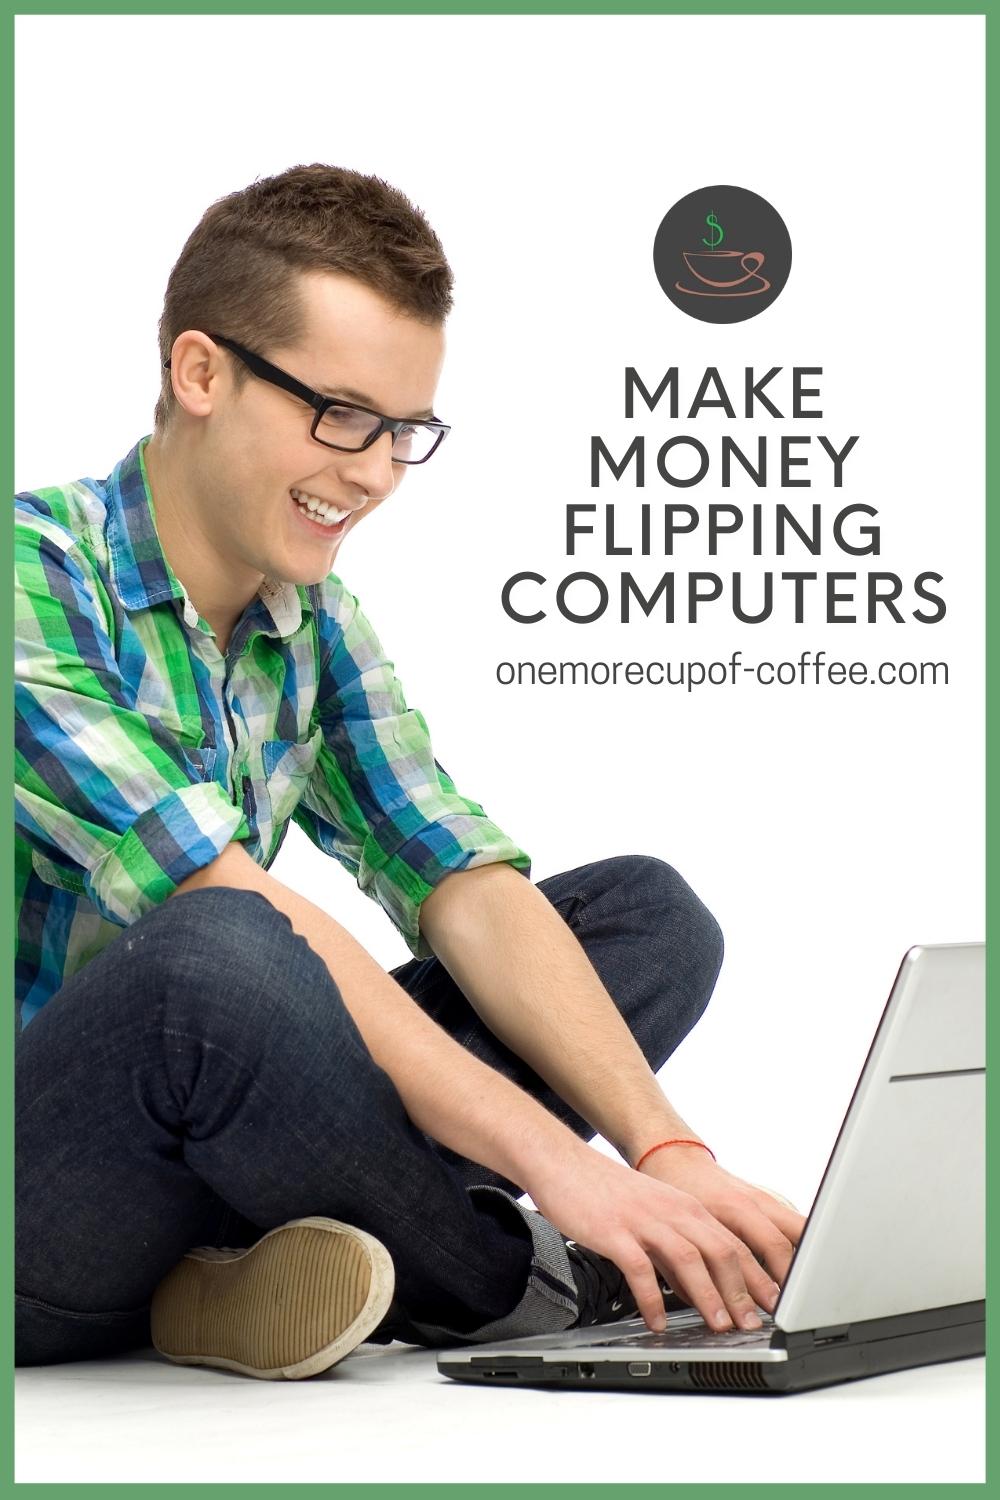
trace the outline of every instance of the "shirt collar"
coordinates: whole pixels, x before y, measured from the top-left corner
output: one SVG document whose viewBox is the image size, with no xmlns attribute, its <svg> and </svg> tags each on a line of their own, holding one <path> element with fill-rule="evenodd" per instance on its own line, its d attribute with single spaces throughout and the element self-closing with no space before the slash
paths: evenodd
<svg viewBox="0 0 1000 1500">
<path fill-rule="evenodd" d="M 144 436 L 114 468 L 106 483 L 107 520 L 106 529 L 111 574 L 121 601 L 129 611 L 143 610 L 170 599 L 181 600 L 182 613 L 189 624 L 197 624 L 197 614 L 182 583 L 173 571 L 163 551 L 155 524 L 155 511 L 144 454 L 151 434 Z M 252 614 L 255 630 L 286 639 L 295 633 L 312 609 L 305 587 L 266 578 L 245 612 Z"/>
</svg>

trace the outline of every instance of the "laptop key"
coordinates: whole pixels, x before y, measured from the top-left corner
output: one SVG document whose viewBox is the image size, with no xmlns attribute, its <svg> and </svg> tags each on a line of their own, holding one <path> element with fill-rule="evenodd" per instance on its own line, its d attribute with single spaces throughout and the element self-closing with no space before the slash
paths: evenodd
<svg viewBox="0 0 1000 1500">
<path fill-rule="evenodd" d="M 736 1329 L 728 1332 L 714 1332 L 701 1320 L 681 1326 L 669 1327 L 662 1333 L 654 1333 L 644 1329 L 632 1333 L 594 1341 L 594 1347 L 622 1347 L 661 1348 L 694 1347 L 723 1348 L 757 1346 L 768 1343 L 773 1329 L 773 1320 L 765 1317 L 759 1330 L 745 1331 Z"/>
</svg>

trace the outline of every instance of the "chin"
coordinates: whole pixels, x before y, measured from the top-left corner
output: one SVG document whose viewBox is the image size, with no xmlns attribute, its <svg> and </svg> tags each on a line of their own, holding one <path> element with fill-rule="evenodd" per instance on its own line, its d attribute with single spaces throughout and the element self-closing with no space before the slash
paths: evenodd
<svg viewBox="0 0 1000 1500">
<path fill-rule="evenodd" d="M 316 584 L 324 581 L 335 568 L 339 551 L 338 547 L 330 556 L 325 566 L 318 569 L 314 569 L 310 574 L 308 580 L 303 579 L 303 583 Z"/>
<path fill-rule="evenodd" d="M 299 557 L 291 558 L 287 556 L 281 559 L 273 558 L 270 563 L 261 565 L 259 569 L 265 576 L 280 580 L 284 583 L 305 586 L 323 582 L 333 568 L 340 547 L 327 554 L 324 548 L 319 556 L 311 559 Z"/>
<path fill-rule="evenodd" d="M 324 569 L 320 570 L 314 568 L 308 571 L 304 569 L 294 570 L 272 571 L 264 576 L 280 580 L 283 584 L 307 587 L 323 582 L 328 576 L 333 567 L 332 559 L 330 565 Z"/>
</svg>

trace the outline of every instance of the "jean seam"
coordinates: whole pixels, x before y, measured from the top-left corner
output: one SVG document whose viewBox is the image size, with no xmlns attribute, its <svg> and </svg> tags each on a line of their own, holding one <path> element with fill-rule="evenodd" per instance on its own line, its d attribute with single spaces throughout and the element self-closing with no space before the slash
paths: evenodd
<svg viewBox="0 0 1000 1500">
<path fill-rule="evenodd" d="M 147 1311 L 151 1305 L 147 1302 L 131 1309 L 113 1309 L 105 1311 L 89 1311 L 65 1308 L 38 1298 L 15 1292 L 15 1302 L 25 1306 L 37 1307 L 64 1317 L 85 1321 L 105 1321 L 109 1319 L 122 1319 L 134 1317 Z"/>
<path fill-rule="evenodd" d="M 579 894 L 575 894 L 568 897 L 563 897 L 557 902 L 552 903 L 555 909 L 570 928 L 577 936 L 577 929 L 583 926 L 579 919 L 586 910 L 588 904 L 584 896 Z M 571 923 L 568 913 L 559 909 L 564 905 L 573 909 L 574 919 Z"/>
</svg>

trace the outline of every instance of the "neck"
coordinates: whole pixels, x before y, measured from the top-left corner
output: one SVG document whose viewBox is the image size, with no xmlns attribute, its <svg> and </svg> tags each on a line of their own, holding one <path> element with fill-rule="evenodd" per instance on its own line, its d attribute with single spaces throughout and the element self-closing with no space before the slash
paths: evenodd
<svg viewBox="0 0 1000 1500">
<path fill-rule="evenodd" d="M 212 494 L 199 488 L 211 466 L 197 462 L 198 455 L 193 445 L 187 445 L 187 453 L 166 435 L 152 436 L 146 446 L 144 457 L 152 496 L 156 529 L 166 559 L 202 618 L 213 628 L 219 649 L 224 652 L 235 625 L 260 587 L 264 575 L 249 571 L 239 560 L 225 556 L 214 540 L 211 528 Z"/>
</svg>

